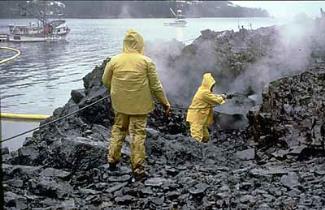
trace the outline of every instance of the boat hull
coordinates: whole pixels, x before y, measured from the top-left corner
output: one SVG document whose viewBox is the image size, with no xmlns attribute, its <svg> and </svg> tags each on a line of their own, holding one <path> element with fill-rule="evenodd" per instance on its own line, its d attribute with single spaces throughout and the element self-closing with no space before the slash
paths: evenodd
<svg viewBox="0 0 325 210">
<path fill-rule="evenodd" d="M 176 23 L 170 22 L 172 23 L 164 23 L 165 26 L 173 26 L 182 27 L 186 27 L 186 23 Z"/>
<path fill-rule="evenodd" d="M 7 41 L 12 42 L 51 42 L 65 40 L 65 36 L 34 36 L 36 37 L 31 36 L 13 35 L 9 35 L 7 39 Z"/>
</svg>

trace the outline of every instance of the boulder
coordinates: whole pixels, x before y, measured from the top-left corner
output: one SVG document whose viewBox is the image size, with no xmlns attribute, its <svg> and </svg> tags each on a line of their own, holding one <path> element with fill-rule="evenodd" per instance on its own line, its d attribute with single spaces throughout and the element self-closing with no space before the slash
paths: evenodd
<svg viewBox="0 0 325 210">
<path fill-rule="evenodd" d="M 239 159 L 244 160 L 251 160 L 255 159 L 255 150 L 256 149 L 252 148 L 250 149 L 249 149 L 241 151 L 236 152 L 236 155 Z"/>
</svg>

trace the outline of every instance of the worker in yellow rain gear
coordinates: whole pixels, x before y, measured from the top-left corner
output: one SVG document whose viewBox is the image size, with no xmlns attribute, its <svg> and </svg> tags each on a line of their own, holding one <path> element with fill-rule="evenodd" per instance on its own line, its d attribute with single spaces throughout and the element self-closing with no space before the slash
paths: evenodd
<svg viewBox="0 0 325 210">
<path fill-rule="evenodd" d="M 154 107 L 153 96 L 163 105 L 166 113 L 170 113 L 170 104 L 167 99 L 155 68 L 155 65 L 152 60 L 144 55 L 144 40 L 140 34 L 133 30 L 128 30 L 123 42 L 123 52 L 117 55 L 112 57 L 110 61 L 106 65 L 102 79 L 103 84 L 107 87 L 110 93 L 112 104 L 115 114 L 115 121 L 111 131 L 111 137 L 108 152 L 108 161 L 110 169 L 115 169 L 118 162 L 121 156 L 121 148 L 128 133 L 131 137 L 131 162 L 133 175 L 138 179 L 146 175 L 144 167 L 145 157 L 145 147 L 147 116 L 149 112 L 153 111 Z"/>
<path fill-rule="evenodd" d="M 225 103 L 226 96 L 224 94 L 218 95 L 213 94 L 212 90 L 215 84 L 215 81 L 211 73 L 205 73 L 203 76 L 203 80 L 201 85 L 197 91 L 188 110 L 187 115 L 186 121 L 190 123 L 190 130 L 192 138 L 193 138 L 199 142 L 204 142 L 204 143 L 209 141 L 209 133 L 208 128 L 213 122 L 213 106 L 223 104 Z"/>
</svg>

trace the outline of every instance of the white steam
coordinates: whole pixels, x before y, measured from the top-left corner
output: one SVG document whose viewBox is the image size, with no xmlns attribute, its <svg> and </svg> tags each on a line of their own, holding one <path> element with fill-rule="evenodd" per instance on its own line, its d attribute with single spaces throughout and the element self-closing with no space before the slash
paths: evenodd
<svg viewBox="0 0 325 210">
<path fill-rule="evenodd" d="M 221 81 L 217 78 L 216 90 L 221 92 L 225 91 L 232 92 L 246 93 L 248 90 L 252 90 L 256 93 L 261 93 L 263 87 L 271 81 L 285 76 L 294 74 L 305 70 L 312 60 L 312 54 L 317 47 L 320 51 L 325 49 L 325 41 L 324 30 L 319 25 L 321 21 L 314 21 L 299 15 L 296 22 L 283 26 L 273 27 L 275 40 L 270 46 L 262 46 L 263 50 L 263 56 L 245 67 L 240 75 L 228 81 Z M 189 104 L 195 92 L 201 83 L 202 79 L 202 74 L 207 71 L 211 71 L 215 75 L 222 74 L 222 65 L 225 60 L 219 58 L 229 53 L 229 49 L 222 49 L 226 53 L 217 56 L 216 48 L 221 48 L 214 38 L 209 39 L 204 39 L 199 42 L 195 41 L 195 49 L 192 54 L 185 51 L 192 51 L 191 45 L 184 48 L 185 45 L 175 40 L 169 42 L 151 43 L 146 43 L 146 54 L 153 59 L 156 64 L 159 74 L 165 89 L 171 101 L 185 106 Z M 238 47 L 252 44 L 231 38 L 227 41 L 238 43 Z M 254 45 L 258 45 L 256 39 Z M 230 61 L 235 63 L 241 61 Z"/>
<path fill-rule="evenodd" d="M 121 9 L 121 11 L 119 15 L 118 14 L 118 18 L 132 18 L 132 17 L 129 11 L 130 9 L 128 5 L 124 4 Z"/>
<path fill-rule="evenodd" d="M 248 67 L 246 71 L 238 77 L 236 79 L 233 83 L 235 85 L 231 89 L 232 92 L 237 91 L 241 92 L 246 90 L 249 87 L 259 94 L 261 92 L 263 87 L 269 82 L 285 76 L 294 74 L 305 70 L 311 60 L 311 55 L 315 37 L 319 36 L 318 32 L 313 22 L 304 22 L 302 23 L 295 23 L 283 26 L 278 28 L 278 36 L 274 46 L 271 47 L 264 57 Z"/>
</svg>

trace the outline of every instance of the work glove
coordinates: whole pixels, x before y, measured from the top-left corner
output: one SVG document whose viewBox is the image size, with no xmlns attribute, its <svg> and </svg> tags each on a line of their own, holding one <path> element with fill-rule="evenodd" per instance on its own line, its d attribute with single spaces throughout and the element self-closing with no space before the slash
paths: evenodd
<svg viewBox="0 0 325 210">
<path fill-rule="evenodd" d="M 224 94 L 219 95 L 225 100 L 225 99 L 228 97 Z"/>
<path fill-rule="evenodd" d="M 171 114 L 171 107 L 168 103 L 167 105 L 162 106 L 164 107 L 165 114 L 168 118 Z"/>
</svg>

